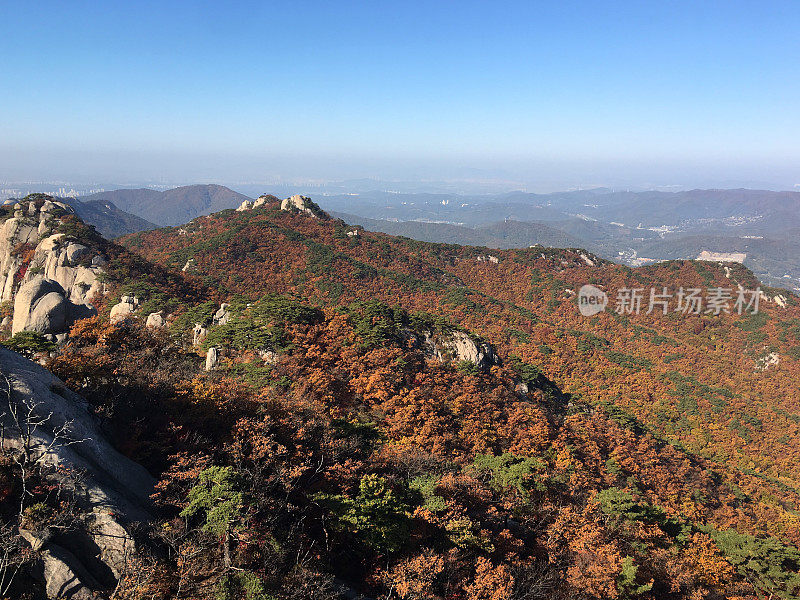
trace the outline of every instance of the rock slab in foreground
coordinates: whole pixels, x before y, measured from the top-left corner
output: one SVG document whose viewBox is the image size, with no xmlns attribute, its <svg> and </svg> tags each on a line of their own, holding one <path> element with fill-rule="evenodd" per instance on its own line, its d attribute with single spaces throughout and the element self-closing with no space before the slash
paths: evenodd
<svg viewBox="0 0 800 600">
<path fill-rule="evenodd" d="M 129 522 L 150 520 L 152 507 L 150 497 L 156 483 L 144 468 L 118 453 L 103 436 L 84 399 L 67 389 L 59 379 L 42 367 L 9 350 L 0 348 L 0 374 L 10 382 L 12 393 L 10 402 L 34 407 L 33 412 L 47 423 L 34 434 L 34 443 L 38 450 L 45 450 L 43 464 L 49 467 L 66 467 L 83 472 L 86 476 L 76 483 L 69 478 L 59 482 L 76 493 L 82 510 L 88 512 L 86 534 L 68 535 L 54 540 L 40 539 L 32 532 L 22 533 L 33 548 L 37 548 L 48 593 L 51 598 L 83 598 L 108 587 L 125 572 L 128 561 L 135 550 L 133 540 L 124 528 Z M 20 437 L 11 419 L 6 416 L 2 421 L 5 431 L 5 444 L 13 450 L 21 445 Z M 68 446 L 56 445 L 47 449 L 53 438 L 53 431 L 69 423 L 70 439 L 83 441 Z M 0 394 L 0 413 L 7 412 L 8 399 Z"/>
</svg>

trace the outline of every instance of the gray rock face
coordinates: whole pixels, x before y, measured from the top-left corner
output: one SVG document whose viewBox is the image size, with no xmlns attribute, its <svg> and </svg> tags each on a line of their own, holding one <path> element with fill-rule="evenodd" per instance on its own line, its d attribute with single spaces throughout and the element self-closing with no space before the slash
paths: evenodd
<svg viewBox="0 0 800 600">
<path fill-rule="evenodd" d="M 121 302 L 113 306 L 110 312 L 109 318 L 112 323 L 119 323 L 124 321 L 134 313 L 137 307 L 137 305 L 128 296 L 123 296 Z"/>
<path fill-rule="evenodd" d="M 282 200 L 280 209 L 284 211 L 299 212 L 318 218 L 324 216 L 325 214 L 310 198 L 299 195 L 294 195 L 289 198 Z"/>
<path fill-rule="evenodd" d="M 31 546 L 32 550 L 38 553 L 40 562 L 38 576 L 45 581 L 45 588 L 48 598 L 57 599 L 66 598 L 72 600 L 94 600 L 95 596 L 93 590 L 102 587 L 95 580 L 82 566 L 79 560 L 72 553 L 58 545 L 41 539 L 31 532 L 21 529 L 20 534 Z"/>
<path fill-rule="evenodd" d="M 161 312 L 156 312 L 149 314 L 146 323 L 146 327 L 151 328 L 159 328 L 165 326 L 165 320 Z"/>
<path fill-rule="evenodd" d="M 67 291 L 69 299 L 76 303 L 88 303 L 94 295 L 102 292 L 102 287 L 97 277 L 102 270 L 99 266 L 91 265 L 90 257 L 94 251 L 84 245 L 67 241 L 63 234 L 55 234 L 44 239 L 38 244 L 33 258 L 30 265 L 29 270 L 40 271 L 45 278 L 56 281 Z M 85 261 L 90 265 L 80 264 Z"/>
<path fill-rule="evenodd" d="M 207 334 L 207 328 L 200 323 L 196 323 L 193 329 L 193 345 L 198 346 L 203 340 Z"/>
<path fill-rule="evenodd" d="M 76 265 L 84 257 L 91 254 L 91 250 L 84 245 L 76 243 L 68 243 L 64 249 L 66 262 L 71 265 Z"/>
<path fill-rule="evenodd" d="M 210 347 L 206 355 L 205 370 L 210 371 L 214 370 L 217 366 L 219 361 L 219 350 L 215 347 Z"/>
<path fill-rule="evenodd" d="M 229 304 L 225 303 L 222 303 L 219 310 L 215 314 L 213 318 L 213 323 L 216 325 L 224 325 L 230 321 L 230 313 L 228 310 Z"/>
<path fill-rule="evenodd" d="M 452 332 L 450 339 L 443 340 L 443 345 L 452 351 L 455 359 L 470 362 L 482 369 L 487 368 L 499 362 L 497 357 L 489 344 L 485 342 L 475 340 L 465 333 L 460 331 Z"/>
<path fill-rule="evenodd" d="M 403 334 L 404 339 L 415 347 L 420 348 L 427 357 L 437 359 L 442 362 L 450 360 L 471 362 L 484 371 L 493 365 L 499 365 L 501 361 L 489 343 L 473 337 L 462 331 L 455 331 L 448 334 L 436 336 L 427 332 L 423 337 L 410 330 L 405 330 Z"/>
<path fill-rule="evenodd" d="M 23 264 L 23 257 L 13 251 L 23 245 L 35 245 L 39 239 L 38 225 L 21 217 L 15 217 L 7 219 L 0 230 L 0 278 L 2 278 L 2 300 L 10 300 L 15 290 L 15 276 Z"/>
<path fill-rule="evenodd" d="M 0 229 L 0 300 L 9 300 L 13 298 L 17 288 L 39 275 L 59 283 L 66 292 L 66 297 L 76 304 L 87 304 L 95 294 L 102 293 L 102 287 L 97 277 L 106 261 L 97 251 L 83 244 L 70 240 L 63 234 L 54 232 L 62 215 L 74 212 L 68 205 L 57 201 L 45 200 L 38 209 L 36 202 L 27 202 L 15 211 L 15 216 L 5 221 Z M 28 258 L 29 260 L 24 276 L 19 276 Z"/>
<path fill-rule="evenodd" d="M 91 305 L 75 304 L 69 300 L 63 287 L 58 283 L 39 276 L 25 283 L 16 294 L 14 305 L 14 316 L 12 326 L 12 335 L 24 331 L 32 331 L 47 335 L 65 334 L 76 320 L 93 316 L 97 312 Z"/>
<path fill-rule="evenodd" d="M 129 522 L 150 520 L 152 512 L 150 495 L 153 491 L 155 481 L 142 467 L 119 454 L 106 440 L 89 411 L 86 401 L 67 389 L 64 384 L 47 370 L 11 351 L 0 348 L 0 373 L 7 377 L 12 387 L 11 401 L 4 398 L 1 402 L 32 407 L 34 416 L 44 422 L 35 432 L 31 445 L 54 481 L 75 494 L 82 510 L 87 511 L 87 533 L 83 536 L 66 534 L 56 538 L 38 536 L 31 531 L 22 534 L 38 551 L 49 598 L 89 598 L 88 592 L 108 585 L 108 578 L 118 578 L 125 570 L 126 562 L 136 547 L 125 527 Z M 9 418 L 7 407 L 0 410 L 6 445 L 12 452 L 20 450 L 23 442 L 15 423 Z M 65 427 L 71 440 L 78 442 L 70 445 L 53 444 L 54 432 Z M 65 468 L 85 473 L 84 477 L 75 479 L 65 476 Z"/>
<path fill-rule="evenodd" d="M 259 208 L 265 205 L 269 202 L 269 197 L 267 196 L 261 196 L 255 200 L 253 204 L 252 208 L 255 209 Z"/>
</svg>

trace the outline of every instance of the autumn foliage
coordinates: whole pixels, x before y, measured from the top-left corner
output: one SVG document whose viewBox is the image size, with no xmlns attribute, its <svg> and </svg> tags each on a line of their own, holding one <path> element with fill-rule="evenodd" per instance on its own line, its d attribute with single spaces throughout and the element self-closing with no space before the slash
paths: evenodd
<svg viewBox="0 0 800 600">
<path fill-rule="evenodd" d="M 156 308 L 162 302 L 170 315 L 168 327 L 148 330 L 134 320 L 113 327 L 103 316 L 79 322 L 49 367 L 90 402 L 120 450 L 145 465 L 158 479 L 159 521 L 142 535 L 141 567 L 119 585 L 119 598 L 338 598 L 345 594 L 379 598 L 474 600 L 661 598 L 667 599 L 790 598 L 800 593 L 798 509 L 800 400 L 797 387 L 800 310 L 791 297 L 784 308 L 765 300 L 764 315 L 618 315 L 610 311 L 588 319 L 578 315 L 571 292 L 587 281 L 611 291 L 624 286 L 757 284 L 745 269 L 724 270 L 683 260 L 637 271 L 591 259 L 579 250 L 528 249 L 504 251 L 429 244 L 367 232 L 348 237 L 343 222 L 282 213 L 270 204 L 266 209 L 201 217 L 188 225 L 130 236 L 122 242 L 135 255 L 121 254 L 112 285 L 114 294 L 129 286 L 145 258 L 155 263 L 138 292 Z M 500 359 L 480 366 L 436 350 L 456 330 L 492 343 Z M 220 365 L 209 373 L 202 369 L 204 349 L 211 344 L 221 349 Z M 197 319 L 209 327 L 207 342 L 192 346 L 187 332 Z M 210 320 L 218 301 L 230 302 L 231 320 L 220 326 Z M 774 345 L 781 361 L 763 370 L 758 360 Z M 182 275 L 176 273 L 191 257 L 195 266 Z M 477 259 L 491 252 L 498 262 Z"/>
</svg>

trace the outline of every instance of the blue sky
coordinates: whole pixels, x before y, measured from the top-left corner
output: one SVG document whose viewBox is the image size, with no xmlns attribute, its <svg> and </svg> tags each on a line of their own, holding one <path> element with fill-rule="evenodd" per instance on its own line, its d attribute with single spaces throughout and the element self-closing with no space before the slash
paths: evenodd
<svg viewBox="0 0 800 600">
<path fill-rule="evenodd" d="M 791 2 L 273 2 L 0 2 L 0 179 L 86 179 L 257 180 L 272 177 L 323 179 L 354 177 L 442 178 L 464 176 L 507 178 L 542 186 L 630 183 L 660 185 L 751 180 L 787 188 L 800 181 L 799 164 L 800 4 Z"/>
</svg>

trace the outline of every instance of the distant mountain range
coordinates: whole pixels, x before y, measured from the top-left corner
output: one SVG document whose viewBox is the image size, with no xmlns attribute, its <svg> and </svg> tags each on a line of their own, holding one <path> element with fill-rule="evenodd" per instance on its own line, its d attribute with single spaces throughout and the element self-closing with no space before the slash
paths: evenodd
<svg viewBox="0 0 800 600">
<path fill-rule="evenodd" d="M 382 192 L 329 196 L 319 199 L 319 203 L 329 210 L 345 212 L 375 219 L 400 220 L 419 220 L 476 226 L 507 219 L 544 222 L 578 219 L 603 223 L 620 223 L 633 228 L 646 228 L 668 226 L 680 228 L 704 228 L 713 230 L 722 227 L 736 227 L 773 232 L 800 227 L 800 192 L 780 192 L 756 190 L 697 190 L 682 192 L 617 192 L 601 189 L 547 194 L 517 192 L 496 195 L 464 196 L 441 194 L 402 194 Z"/>
<path fill-rule="evenodd" d="M 492 223 L 474 228 L 458 225 L 417 221 L 392 221 L 371 219 L 345 213 L 334 212 L 330 214 L 352 225 L 359 225 L 370 231 L 377 231 L 406 237 L 423 241 L 464 245 L 483 246 L 491 248 L 523 248 L 536 244 L 559 248 L 576 247 L 586 248 L 591 245 L 560 230 L 541 223 L 506 221 Z"/>
<path fill-rule="evenodd" d="M 433 241 L 483 244 L 492 247 L 523 247 L 536 243 L 585 247 L 607 258 L 634 266 L 671 258 L 696 258 L 703 250 L 747 253 L 745 263 L 767 284 L 800 290 L 800 193 L 741 189 L 729 190 L 696 190 L 681 192 L 614 192 L 603 188 L 541 195 L 519 192 L 486 196 L 460 196 L 444 194 L 402 194 L 379 192 L 331 196 L 319 200 L 324 208 L 371 219 L 370 223 L 362 223 L 365 228 Z"/>
<path fill-rule="evenodd" d="M 163 226 L 183 224 L 197 217 L 230 208 L 234 208 L 250 198 L 221 185 L 190 185 L 163 191 L 159 191 L 145 188 L 135 189 L 122 189 L 97 193 L 84 197 L 83 202 L 111 202 L 123 210 Z"/>
</svg>

